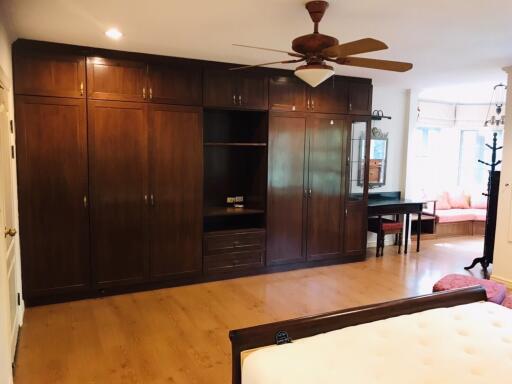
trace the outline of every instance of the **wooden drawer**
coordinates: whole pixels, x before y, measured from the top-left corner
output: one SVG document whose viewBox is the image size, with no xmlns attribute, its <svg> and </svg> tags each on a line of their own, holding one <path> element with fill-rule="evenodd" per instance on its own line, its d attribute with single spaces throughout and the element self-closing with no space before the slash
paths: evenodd
<svg viewBox="0 0 512 384">
<path fill-rule="evenodd" d="M 210 255 L 205 255 L 205 269 L 206 273 L 219 273 L 252 268 L 263 267 L 264 261 L 264 249 L 259 251 L 250 251 L 234 252 Z"/>
<path fill-rule="evenodd" d="M 265 247 L 265 230 L 256 229 L 258 230 L 234 231 L 223 231 L 209 234 L 205 236 L 205 245 L 204 249 L 205 255 L 220 254 L 228 253 L 232 252 L 253 251 L 263 250 Z"/>
</svg>

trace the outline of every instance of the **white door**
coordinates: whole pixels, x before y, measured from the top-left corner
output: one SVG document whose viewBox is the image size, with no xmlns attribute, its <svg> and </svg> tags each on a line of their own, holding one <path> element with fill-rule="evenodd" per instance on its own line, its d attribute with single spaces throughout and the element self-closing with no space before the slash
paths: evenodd
<svg viewBox="0 0 512 384">
<path fill-rule="evenodd" d="M 0 84 L 0 133 L 0 249 L 0 310 L 4 315 L 0 322 L 4 323 L 3 327 L 6 328 L 7 336 L 9 364 L 13 361 L 14 357 L 19 326 L 21 322 L 22 307 L 18 293 L 22 291 L 20 285 L 19 250 L 19 244 L 17 230 L 17 212 L 15 178 L 15 165 L 13 155 L 14 135 L 13 128 L 10 124 L 8 105 L 8 94 L 6 85 Z"/>
</svg>

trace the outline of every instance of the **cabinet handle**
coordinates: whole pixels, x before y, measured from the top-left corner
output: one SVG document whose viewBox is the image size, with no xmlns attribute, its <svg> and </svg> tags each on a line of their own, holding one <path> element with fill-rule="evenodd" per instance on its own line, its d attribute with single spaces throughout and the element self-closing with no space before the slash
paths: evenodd
<svg viewBox="0 0 512 384">
<path fill-rule="evenodd" d="M 349 215 L 348 214 L 348 209 L 345 209 L 345 216 Z"/>
<path fill-rule="evenodd" d="M 152 87 L 150 87 L 149 90 L 149 99 L 152 100 Z"/>
<path fill-rule="evenodd" d="M 240 94 L 238 97 L 239 105 L 242 105 L 242 98 Z"/>
<path fill-rule="evenodd" d="M 83 202 L 84 208 L 87 208 L 88 206 L 87 196 L 85 194 L 83 197 Z"/>
<path fill-rule="evenodd" d="M 314 110 L 314 99 L 311 99 L 311 109 Z"/>
<path fill-rule="evenodd" d="M 237 105 L 236 104 L 236 97 L 233 93 L 233 104 Z"/>
<path fill-rule="evenodd" d="M 144 99 L 146 99 L 146 89 L 144 86 L 142 90 L 143 98 Z"/>
<path fill-rule="evenodd" d="M 308 97 L 307 102 L 307 108 L 309 111 L 310 107 L 310 101 Z"/>
<path fill-rule="evenodd" d="M 308 196 L 311 197 L 312 195 L 312 191 L 311 187 L 308 191 Z"/>
<path fill-rule="evenodd" d="M 352 103 L 349 103 L 349 111 L 352 111 Z"/>
<path fill-rule="evenodd" d="M 144 202 L 147 206 L 148 204 L 148 196 L 146 193 L 144 196 Z"/>
<path fill-rule="evenodd" d="M 12 228 L 8 228 L 10 229 L 5 228 L 4 233 L 4 237 L 11 236 L 9 237 L 13 237 L 15 236 L 17 232 L 16 229 Z"/>
<path fill-rule="evenodd" d="M 83 80 L 80 84 L 80 95 L 83 96 L 84 92 L 84 85 Z"/>
<path fill-rule="evenodd" d="M 154 196 L 152 193 L 150 196 L 150 203 L 153 208 L 155 205 L 155 201 Z"/>
</svg>

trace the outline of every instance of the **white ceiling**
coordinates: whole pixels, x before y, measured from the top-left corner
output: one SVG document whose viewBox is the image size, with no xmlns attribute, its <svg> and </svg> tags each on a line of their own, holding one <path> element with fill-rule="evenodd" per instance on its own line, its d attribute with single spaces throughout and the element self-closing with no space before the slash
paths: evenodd
<svg viewBox="0 0 512 384">
<path fill-rule="evenodd" d="M 301 0 L 102 0 L 0 0 L 4 6 L 10 29 L 19 37 L 131 51 L 250 64 L 285 59 L 287 55 L 233 47 L 232 42 L 288 50 L 294 37 L 312 32 L 312 24 Z M 320 26 L 320 31 L 336 37 L 342 42 L 372 36 L 387 43 L 390 49 L 365 56 L 414 62 L 413 71 L 403 74 L 338 66 L 337 73 L 372 78 L 375 84 L 405 88 L 420 88 L 441 85 L 474 82 L 498 82 L 506 80 L 501 68 L 512 64 L 512 0 L 431 0 L 427 1 L 397 0 L 337 0 L 332 2 Z M 118 27 L 125 35 L 120 41 L 111 41 L 103 33 L 112 26 Z"/>
</svg>

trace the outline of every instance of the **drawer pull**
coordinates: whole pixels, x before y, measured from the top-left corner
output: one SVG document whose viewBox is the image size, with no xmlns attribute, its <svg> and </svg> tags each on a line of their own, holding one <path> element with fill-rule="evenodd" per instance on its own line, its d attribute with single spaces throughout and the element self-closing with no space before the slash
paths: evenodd
<svg viewBox="0 0 512 384">
<path fill-rule="evenodd" d="M 240 246 L 240 242 L 238 241 L 233 241 L 233 243 L 232 243 L 235 248 Z"/>
</svg>

